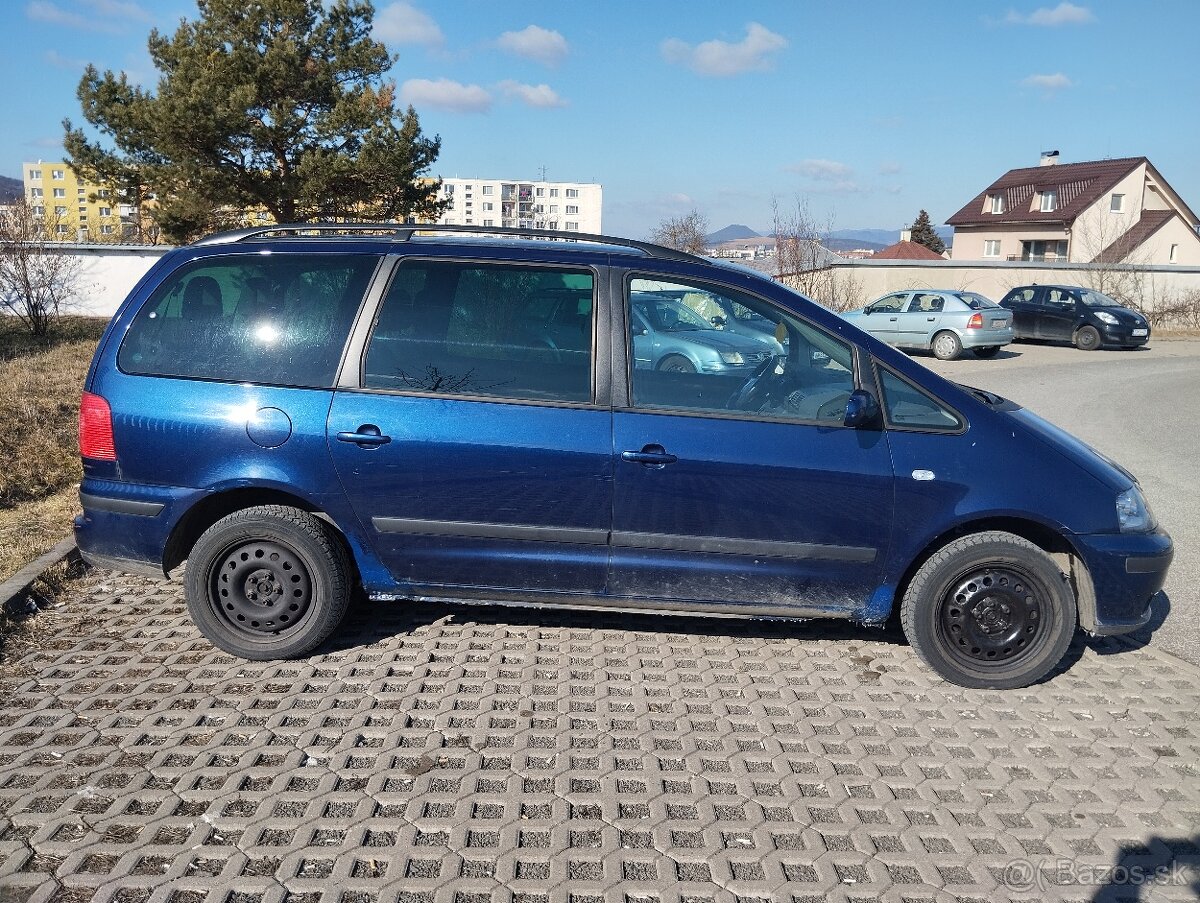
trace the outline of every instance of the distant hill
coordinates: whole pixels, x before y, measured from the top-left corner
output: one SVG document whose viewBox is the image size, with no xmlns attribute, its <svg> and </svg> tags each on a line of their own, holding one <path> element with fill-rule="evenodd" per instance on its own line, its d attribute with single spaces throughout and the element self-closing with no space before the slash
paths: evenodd
<svg viewBox="0 0 1200 903">
<path fill-rule="evenodd" d="M 889 246 L 900 240 L 900 230 L 866 229 L 859 230 L 837 230 L 830 233 L 829 239 L 845 239 L 857 242 L 867 242 L 877 244 L 880 248 Z M 940 237 L 949 245 L 952 240 L 953 228 L 948 226 L 939 226 L 934 229 Z M 858 244 L 862 247 L 870 247 L 870 244 Z"/>
<path fill-rule="evenodd" d="M 23 195 L 23 182 L 19 179 L 2 176 L 0 176 L 0 203 L 5 203 L 20 199 Z"/>
<path fill-rule="evenodd" d="M 728 241 L 761 237 L 759 233 L 744 225 L 734 224 L 707 235 L 705 240 L 709 245 L 713 245 Z"/>
<path fill-rule="evenodd" d="M 886 245 L 876 242 L 862 240 L 858 239 L 829 237 L 822 242 L 829 249 L 835 251 L 842 251 L 863 249 L 875 251 L 882 250 Z"/>
</svg>

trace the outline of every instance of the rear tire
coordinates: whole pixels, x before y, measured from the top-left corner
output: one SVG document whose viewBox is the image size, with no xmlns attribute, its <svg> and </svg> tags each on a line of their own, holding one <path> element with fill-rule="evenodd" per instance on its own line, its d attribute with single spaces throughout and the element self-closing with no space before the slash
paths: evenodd
<svg viewBox="0 0 1200 903">
<path fill-rule="evenodd" d="M 1074 344 L 1077 349 L 1084 351 L 1093 351 L 1098 349 L 1101 345 L 1101 338 L 1099 332 L 1093 327 L 1089 325 L 1085 325 L 1078 330 L 1074 337 Z"/>
<path fill-rule="evenodd" d="M 979 358 L 991 358 L 995 356 L 1001 348 L 998 346 L 987 346 L 973 349 L 974 355 Z"/>
<path fill-rule="evenodd" d="M 190 615 L 203 635 L 219 648 L 243 659 L 264 660 L 301 657 L 318 646 L 337 629 L 349 604 L 352 568 L 347 553 L 325 523 L 303 510 L 273 505 L 244 509 L 219 520 L 200 537 L 188 557 L 185 575 L 185 594 Z"/>
<path fill-rule="evenodd" d="M 930 557 L 915 573 L 902 600 L 901 619 L 904 633 L 919 656 L 944 679 L 963 688 L 1010 689 L 1028 686 L 1048 674 L 1061 660 L 1075 632 L 1077 621 L 1076 599 L 1064 575 L 1047 553 L 1018 535 L 992 530 L 955 539 Z"/>
<path fill-rule="evenodd" d="M 961 341 L 955 333 L 948 331 L 943 331 L 936 334 L 933 339 L 931 345 L 932 352 L 939 360 L 950 361 L 957 359 L 962 351 Z"/>
</svg>

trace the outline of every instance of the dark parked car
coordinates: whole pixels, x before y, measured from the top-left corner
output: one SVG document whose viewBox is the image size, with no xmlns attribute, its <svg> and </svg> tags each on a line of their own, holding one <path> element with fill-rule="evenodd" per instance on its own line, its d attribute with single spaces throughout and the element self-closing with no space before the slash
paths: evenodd
<svg viewBox="0 0 1200 903">
<path fill-rule="evenodd" d="M 1100 292 L 1076 286 L 1034 285 L 1014 288 L 999 303 L 1013 312 L 1016 339 L 1040 339 L 1072 342 L 1080 350 L 1095 350 L 1106 344 L 1133 349 L 1149 342 L 1151 329 L 1145 317 Z"/>
<path fill-rule="evenodd" d="M 82 396 L 79 437 L 84 471 L 75 537 L 92 564 L 184 580 L 188 609 L 203 634 L 223 650 L 252 659 L 304 656 L 332 635 L 358 587 L 373 601 L 425 600 L 795 618 L 831 617 L 878 625 L 897 615 L 913 647 L 938 674 L 963 686 L 1012 688 L 1040 679 L 1058 663 L 1078 626 L 1093 634 L 1121 634 L 1145 624 L 1174 552 L 1130 473 L 1009 400 L 941 378 L 823 308 L 768 278 L 655 245 L 608 237 L 511 230 L 379 225 L 272 226 L 217 235 L 166 254 L 129 294 L 99 343 Z M 637 366 L 646 312 L 679 314 L 678 293 L 704 292 L 735 302 L 770 323 L 784 350 L 747 365 L 745 355 L 769 346 L 700 321 L 671 339 L 707 351 L 691 367 Z"/>
</svg>

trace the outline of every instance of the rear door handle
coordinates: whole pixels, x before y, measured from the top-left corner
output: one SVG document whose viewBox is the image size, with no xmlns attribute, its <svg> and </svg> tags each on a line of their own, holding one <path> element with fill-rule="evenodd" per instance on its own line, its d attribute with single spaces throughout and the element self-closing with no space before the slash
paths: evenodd
<svg viewBox="0 0 1200 903">
<path fill-rule="evenodd" d="M 667 464 L 675 463 L 678 459 L 676 455 L 666 452 L 662 445 L 650 444 L 643 447 L 642 451 L 623 451 L 621 456 L 624 461 L 641 464 L 652 467 L 661 468 Z"/>
<path fill-rule="evenodd" d="M 373 424 L 363 424 L 354 432 L 345 431 L 336 433 L 336 438 L 340 441 L 356 444 L 362 447 L 373 447 L 390 443 L 391 437 L 382 434 L 379 428 Z"/>
</svg>

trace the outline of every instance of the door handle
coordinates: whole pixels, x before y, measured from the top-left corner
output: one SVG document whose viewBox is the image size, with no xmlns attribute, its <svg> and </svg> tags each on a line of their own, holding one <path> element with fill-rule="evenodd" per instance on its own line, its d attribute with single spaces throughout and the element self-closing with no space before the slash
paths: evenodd
<svg viewBox="0 0 1200 903">
<path fill-rule="evenodd" d="M 390 443 L 391 437 L 382 434 L 379 428 L 373 424 L 363 424 L 355 431 L 338 432 L 335 437 L 340 441 L 351 443 L 364 447 L 374 447 L 385 444 Z"/>
<path fill-rule="evenodd" d="M 928 317 L 927 320 L 929 322 L 934 322 L 936 318 L 932 317 Z"/>
<path fill-rule="evenodd" d="M 643 447 L 642 451 L 623 451 L 621 456 L 624 461 L 643 464 L 643 465 L 660 469 L 667 464 L 675 463 L 678 459 L 676 455 L 666 452 L 662 445 L 650 444 Z"/>
<path fill-rule="evenodd" d="M 888 319 L 892 322 L 895 322 L 899 319 L 896 317 L 891 317 Z"/>
</svg>

